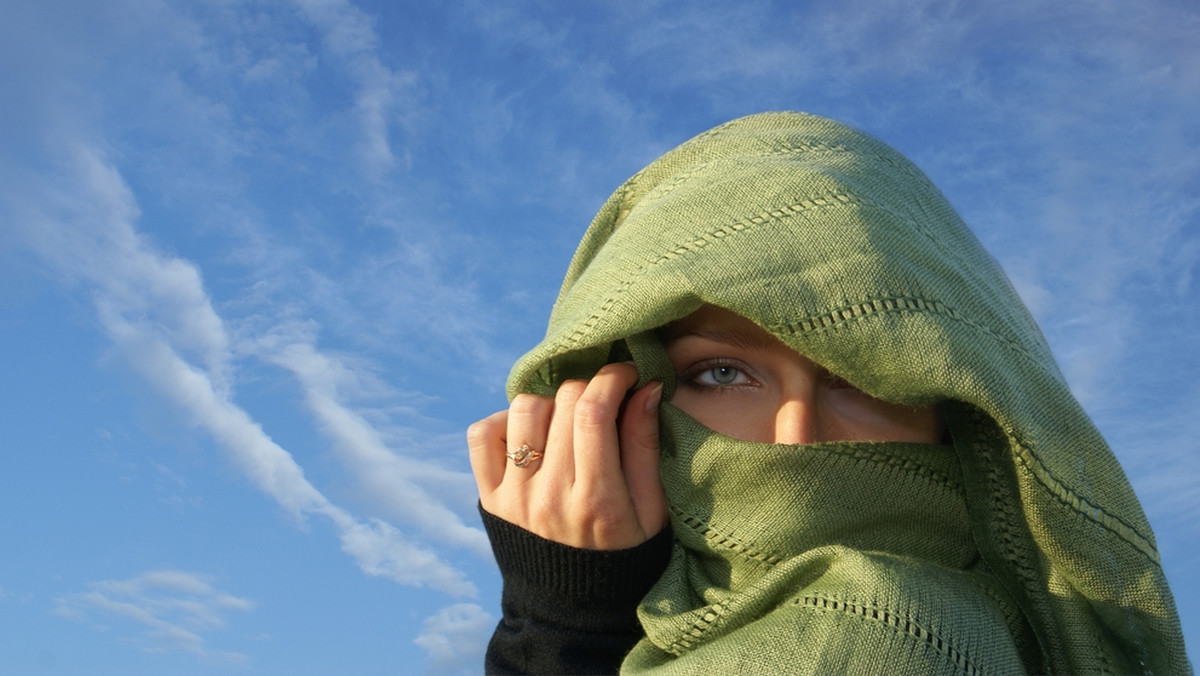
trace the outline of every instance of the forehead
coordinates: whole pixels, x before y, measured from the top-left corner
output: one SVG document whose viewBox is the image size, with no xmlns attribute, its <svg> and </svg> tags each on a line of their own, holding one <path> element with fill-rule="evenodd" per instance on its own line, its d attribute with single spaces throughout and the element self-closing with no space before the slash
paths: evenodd
<svg viewBox="0 0 1200 676">
<path fill-rule="evenodd" d="M 746 348 L 758 349 L 783 347 L 790 349 L 775 337 L 746 317 L 717 306 L 705 305 L 691 314 L 666 326 L 662 333 L 664 342 L 668 347 L 676 341 L 686 337 L 697 337 Z"/>
</svg>

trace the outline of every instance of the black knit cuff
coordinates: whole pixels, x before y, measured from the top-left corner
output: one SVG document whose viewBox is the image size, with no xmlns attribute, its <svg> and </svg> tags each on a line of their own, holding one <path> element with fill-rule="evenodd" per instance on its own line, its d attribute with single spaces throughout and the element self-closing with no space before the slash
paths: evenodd
<svg viewBox="0 0 1200 676">
<path fill-rule="evenodd" d="M 596 622 L 616 622 L 636 625 L 636 607 L 664 570 L 670 558 L 673 542 L 672 532 L 667 528 L 642 544 L 628 549 L 605 551 L 580 549 L 551 541 L 490 514 L 480 507 L 482 518 L 504 580 L 504 602 L 518 604 L 521 615 L 538 620 L 551 620 L 584 628 L 596 628 Z"/>
</svg>

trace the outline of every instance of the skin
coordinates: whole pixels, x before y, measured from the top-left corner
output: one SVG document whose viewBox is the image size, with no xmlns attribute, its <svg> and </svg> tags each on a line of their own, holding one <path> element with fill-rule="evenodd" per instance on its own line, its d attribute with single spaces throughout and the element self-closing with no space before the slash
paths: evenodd
<svg viewBox="0 0 1200 676">
<path fill-rule="evenodd" d="M 936 407 L 916 408 L 885 402 L 870 396 L 798 353 L 748 319 L 722 308 L 707 306 L 666 328 L 665 344 L 675 370 L 678 385 L 671 402 L 710 429 L 733 438 L 764 443 L 805 444 L 835 441 L 890 441 L 939 443 L 942 427 Z"/>
<path fill-rule="evenodd" d="M 589 381 L 566 381 L 554 397 L 519 394 L 508 408 L 473 424 L 468 431 L 471 463 L 485 511 L 552 541 L 585 549 L 612 550 L 637 546 L 659 532 L 667 523 L 667 502 L 658 478 L 658 407 L 662 391 L 661 383 L 650 383 L 625 398 L 638 379 L 632 363 L 607 364 Z M 738 439 L 767 443 L 804 444 L 831 441 L 897 441 L 939 443 L 942 427 L 935 407 L 911 408 L 874 399 L 783 344 L 751 321 L 724 309 L 707 306 L 666 328 L 663 339 L 676 373 L 677 387 L 671 402 L 713 431 Z M 524 445 L 544 450 L 544 457 L 520 469 L 507 459 L 504 452 Z"/>
</svg>

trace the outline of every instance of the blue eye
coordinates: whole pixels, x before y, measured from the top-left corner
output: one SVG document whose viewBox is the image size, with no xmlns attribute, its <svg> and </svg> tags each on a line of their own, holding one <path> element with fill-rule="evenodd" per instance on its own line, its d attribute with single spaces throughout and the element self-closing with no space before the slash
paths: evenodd
<svg viewBox="0 0 1200 676">
<path fill-rule="evenodd" d="M 740 375 L 739 369 L 729 366 L 720 366 L 709 369 L 706 373 L 712 381 L 719 385 L 730 385 L 737 381 Z"/>
<path fill-rule="evenodd" d="M 715 392 L 729 392 L 739 388 L 758 385 L 750 369 L 737 362 L 730 360 L 713 358 L 700 361 L 678 375 L 678 381 L 680 385 L 701 391 Z"/>
<path fill-rule="evenodd" d="M 735 366 L 722 364 L 708 367 L 697 371 L 688 380 L 699 387 L 718 388 L 746 384 L 749 379 L 742 369 Z"/>
</svg>

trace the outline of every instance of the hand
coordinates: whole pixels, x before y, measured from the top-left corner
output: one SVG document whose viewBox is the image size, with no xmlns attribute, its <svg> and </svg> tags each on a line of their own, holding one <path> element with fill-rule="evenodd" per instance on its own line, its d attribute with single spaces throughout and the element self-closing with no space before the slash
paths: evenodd
<svg viewBox="0 0 1200 676">
<path fill-rule="evenodd" d="M 604 365 L 591 381 L 571 380 L 563 383 L 554 398 L 527 394 L 518 395 L 507 409 L 473 424 L 468 431 L 471 463 L 485 511 L 552 541 L 584 549 L 613 550 L 637 546 L 659 532 L 667 522 L 666 499 L 658 475 L 659 444 L 657 407 L 662 393 L 661 383 L 651 383 L 636 391 L 622 409 L 624 395 L 638 380 L 632 363 Z M 526 445 L 545 454 L 522 469 L 509 460 L 504 453 Z"/>
</svg>

